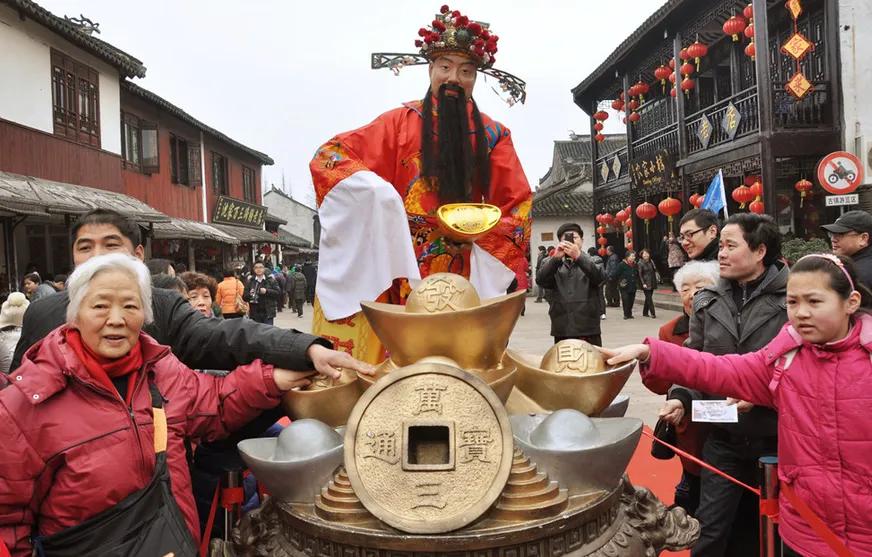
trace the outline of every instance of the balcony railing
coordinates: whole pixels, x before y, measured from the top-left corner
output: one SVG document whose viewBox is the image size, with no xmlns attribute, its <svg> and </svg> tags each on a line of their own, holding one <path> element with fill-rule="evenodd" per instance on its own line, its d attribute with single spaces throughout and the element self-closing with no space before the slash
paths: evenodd
<svg viewBox="0 0 872 557">
<path fill-rule="evenodd" d="M 832 127 L 832 97 L 829 82 L 823 81 L 813 83 L 815 90 L 805 96 L 802 100 L 798 100 L 785 90 L 785 83 L 773 83 L 773 119 L 775 128 L 801 128 Z"/>
<path fill-rule="evenodd" d="M 690 115 L 686 119 L 687 123 L 685 129 L 689 154 L 696 153 L 712 147 L 733 141 L 741 137 L 757 133 L 759 129 L 759 116 L 757 91 L 755 86 L 741 92 Z M 731 103 L 736 107 L 739 117 L 738 126 L 732 138 L 723 121 Z M 699 136 L 699 132 L 707 118 L 711 128 L 711 135 L 707 144 L 703 143 Z"/>
<path fill-rule="evenodd" d="M 625 146 L 613 152 L 601 157 L 596 160 L 593 170 L 595 177 L 595 184 L 602 185 L 613 182 L 623 177 L 627 176 L 629 167 L 628 150 Z M 603 175 L 602 166 L 604 162 L 608 166 L 608 172 L 604 180 Z M 618 173 L 614 172 L 616 166 L 614 161 L 616 157 L 619 159 Z"/>
<path fill-rule="evenodd" d="M 678 123 L 673 123 L 665 127 L 634 141 L 632 149 L 634 159 L 644 158 L 664 149 L 675 154 L 679 153 L 678 130 Z"/>
</svg>

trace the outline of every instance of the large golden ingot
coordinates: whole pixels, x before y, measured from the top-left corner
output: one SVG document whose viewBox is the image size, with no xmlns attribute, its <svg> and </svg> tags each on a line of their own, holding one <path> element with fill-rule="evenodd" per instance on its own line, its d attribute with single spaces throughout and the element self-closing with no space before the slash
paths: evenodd
<svg viewBox="0 0 872 557">
<path fill-rule="evenodd" d="M 475 290 L 470 283 L 460 275 L 441 273 L 427 277 L 415 289 L 414 295 L 436 309 L 432 312 L 417 313 L 404 306 L 372 302 L 361 302 L 363 312 L 377 335 L 389 352 L 394 363 L 401 367 L 413 364 L 428 356 L 443 356 L 452 359 L 464 370 L 488 370 L 499 365 L 510 336 L 524 306 L 526 294 L 523 290 L 488 300 L 476 307 L 461 308 L 460 299 L 468 289 Z"/>
<path fill-rule="evenodd" d="M 515 365 L 504 360 L 496 367 L 481 371 L 475 370 L 474 373 L 487 383 L 490 388 L 495 392 L 501 402 L 505 405 L 514 387 L 517 374 L 517 369 Z M 389 359 L 377 366 L 375 373 L 371 376 L 358 374 L 359 390 L 364 391 L 387 374 L 399 367 Z M 449 358 L 441 357 L 428 357 L 420 360 L 416 364 L 434 363 L 459 367 L 457 363 Z"/>
<path fill-rule="evenodd" d="M 592 360 L 604 360 L 596 348 L 586 343 L 587 347 L 580 345 L 581 341 L 562 341 L 550 350 L 543 359 L 542 367 L 538 366 L 521 355 L 511 350 L 506 350 L 506 362 L 517 366 L 516 387 L 547 411 L 554 411 L 568 408 L 577 410 L 589 416 L 596 416 L 603 412 L 620 392 L 637 365 L 636 360 L 614 368 L 608 368 L 603 361 L 597 362 Z M 543 368 L 546 363 L 561 370 Z M 583 366 L 578 364 L 583 358 L 588 360 Z M 555 349 L 559 351 L 557 355 L 550 354 Z M 564 352 L 561 358 L 559 353 L 562 348 Z M 593 353 L 587 351 L 588 346 L 592 349 Z M 573 369 L 572 365 L 582 369 Z M 597 354 L 596 359 L 591 354 Z"/>
<path fill-rule="evenodd" d="M 441 205 L 437 210 L 437 217 L 442 233 L 450 239 L 459 242 L 472 243 L 495 227 L 499 222 L 502 216 L 501 210 L 496 206 L 485 204 L 463 203 Z"/>
<path fill-rule="evenodd" d="M 295 419 L 310 418 L 319 420 L 333 427 L 344 425 L 361 393 L 357 375 L 352 371 L 343 369 L 341 378 L 334 380 L 330 380 L 323 376 L 316 376 L 307 388 L 289 391 L 282 397 L 282 406 L 290 418 Z"/>
</svg>

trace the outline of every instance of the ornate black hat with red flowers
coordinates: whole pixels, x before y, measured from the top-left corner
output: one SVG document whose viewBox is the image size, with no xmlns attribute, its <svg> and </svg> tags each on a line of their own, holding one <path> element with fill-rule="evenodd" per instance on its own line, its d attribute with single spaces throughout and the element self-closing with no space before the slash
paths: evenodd
<svg viewBox="0 0 872 557">
<path fill-rule="evenodd" d="M 428 64 L 439 56 L 445 54 L 456 54 L 469 57 L 483 74 L 496 78 L 502 91 L 508 94 L 507 104 L 523 103 L 526 99 L 525 82 L 513 75 L 493 68 L 499 37 L 491 32 L 487 23 L 473 21 L 459 11 L 450 9 L 448 5 L 443 5 L 429 27 L 422 27 L 418 32 L 419 39 L 415 40 L 415 46 L 419 48 L 419 52 L 415 54 L 391 53 L 373 53 L 372 58 L 372 69 L 389 68 L 396 74 L 405 66 Z"/>
</svg>

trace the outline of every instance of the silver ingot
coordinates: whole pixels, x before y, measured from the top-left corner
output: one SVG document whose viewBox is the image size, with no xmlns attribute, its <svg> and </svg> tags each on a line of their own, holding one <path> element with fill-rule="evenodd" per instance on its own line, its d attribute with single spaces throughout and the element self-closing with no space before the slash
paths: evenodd
<svg viewBox="0 0 872 557">
<path fill-rule="evenodd" d="M 563 409 L 550 414 L 516 415 L 510 417 L 515 441 L 520 449 L 545 472 L 572 496 L 600 490 L 611 491 L 617 487 L 640 439 L 643 424 L 641 420 L 634 418 L 590 418 L 577 410 Z"/>
<path fill-rule="evenodd" d="M 260 482 L 264 484 L 272 497 L 278 500 L 296 503 L 311 503 L 343 461 L 343 435 L 319 420 L 303 419 L 291 423 L 277 438 L 261 438 L 242 440 L 237 446 L 242 458 Z"/>
</svg>

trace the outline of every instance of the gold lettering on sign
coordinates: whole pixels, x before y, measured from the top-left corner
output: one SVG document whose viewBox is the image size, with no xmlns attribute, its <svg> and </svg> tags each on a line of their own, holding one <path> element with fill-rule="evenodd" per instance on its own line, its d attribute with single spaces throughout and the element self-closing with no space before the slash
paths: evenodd
<svg viewBox="0 0 872 557">
<path fill-rule="evenodd" d="M 441 492 L 441 482 L 428 482 L 415 485 L 416 504 L 412 507 L 413 509 L 424 508 L 431 508 L 441 510 L 445 508 L 448 504 L 442 499 Z"/>
<path fill-rule="evenodd" d="M 371 451 L 367 454 L 363 455 L 363 458 L 372 458 L 393 465 L 399 463 L 399 452 L 397 446 L 396 432 L 384 432 L 374 433 L 369 430 L 366 434 L 367 439 L 364 444 Z"/>
<path fill-rule="evenodd" d="M 458 447 L 462 450 L 461 459 L 461 463 L 468 463 L 477 460 L 484 463 L 491 463 L 487 456 L 487 451 L 488 447 L 493 441 L 490 431 L 484 430 L 471 430 L 462 432 L 461 440 L 462 444 Z"/>
<path fill-rule="evenodd" d="M 439 279 L 431 282 L 419 291 L 424 307 L 428 312 L 433 313 L 443 311 L 447 309 L 458 311 L 457 303 L 465 290 L 464 288 L 458 288 L 456 284 L 448 280 L 443 279 Z"/>
<path fill-rule="evenodd" d="M 428 412 L 435 412 L 441 416 L 443 409 L 441 400 L 441 396 L 448 388 L 444 385 L 430 384 L 415 388 L 418 395 L 417 408 L 413 412 L 415 416 Z"/>
</svg>

